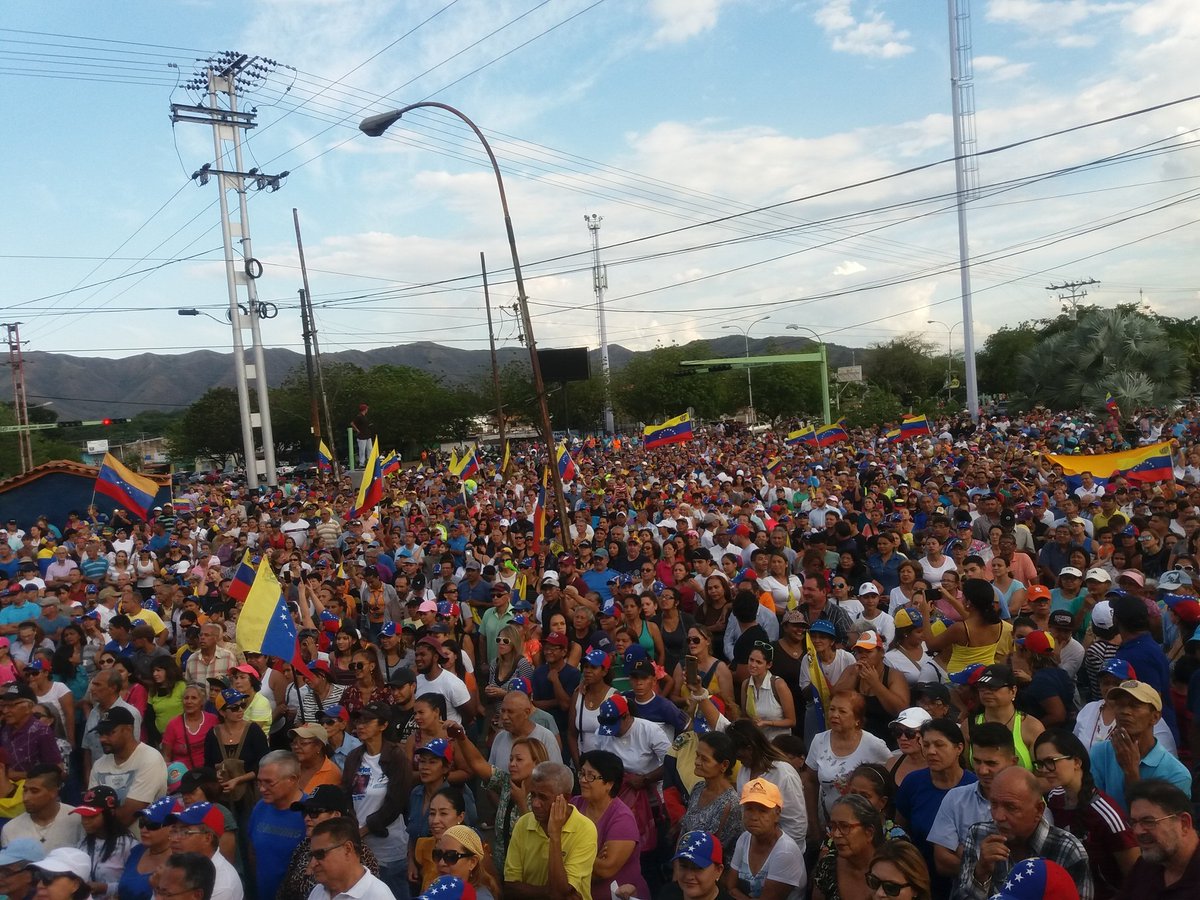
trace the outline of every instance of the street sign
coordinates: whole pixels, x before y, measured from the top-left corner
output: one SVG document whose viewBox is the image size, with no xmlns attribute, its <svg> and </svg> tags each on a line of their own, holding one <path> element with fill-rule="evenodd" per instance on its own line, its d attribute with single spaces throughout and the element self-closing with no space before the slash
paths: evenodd
<svg viewBox="0 0 1200 900">
<path fill-rule="evenodd" d="M 836 369 L 836 380 L 841 383 L 861 383 L 863 380 L 862 366 L 843 366 Z"/>
<path fill-rule="evenodd" d="M 109 452 L 109 442 L 106 438 L 101 440 L 91 440 L 87 441 L 87 453 L 95 455 Z"/>
</svg>

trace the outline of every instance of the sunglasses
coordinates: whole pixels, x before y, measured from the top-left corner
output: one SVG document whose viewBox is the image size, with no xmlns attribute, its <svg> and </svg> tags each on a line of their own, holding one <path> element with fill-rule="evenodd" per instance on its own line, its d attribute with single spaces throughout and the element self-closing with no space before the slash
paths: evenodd
<svg viewBox="0 0 1200 900">
<path fill-rule="evenodd" d="M 455 865 L 459 860 L 474 858 L 474 854 L 467 852 L 463 852 L 452 850 L 435 849 L 431 851 L 431 858 L 436 862 L 445 862 L 449 865 Z"/>
<path fill-rule="evenodd" d="M 702 643 L 703 638 L 699 637 L 691 637 L 689 636 L 686 641 L 690 644 L 698 644 Z"/>
<path fill-rule="evenodd" d="M 367 668 L 367 664 L 364 662 L 352 662 L 349 667 L 350 670 L 355 671 L 361 671 Z"/>
<path fill-rule="evenodd" d="M 865 878 L 868 888 L 873 891 L 877 891 L 882 888 L 885 895 L 889 897 L 897 897 L 906 888 L 911 887 L 911 884 L 907 882 L 896 882 L 880 879 L 869 872 Z"/>
<path fill-rule="evenodd" d="M 349 841 L 342 844 L 338 844 L 327 848 L 310 848 L 310 857 L 318 861 L 323 861 L 329 853 L 343 846 Z"/>
<path fill-rule="evenodd" d="M 898 739 L 902 738 L 910 740 L 920 737 L 920 730 L 906 728 L 899 726 L 895 726 L 891 728 L 891 734 Z"/>
<path fill-rule="evenodd" d="M 234 712 L 245 711 L 247 707 L 246 703 L 227 704 L 224 709 L 229 712 Z"/>
</svg>

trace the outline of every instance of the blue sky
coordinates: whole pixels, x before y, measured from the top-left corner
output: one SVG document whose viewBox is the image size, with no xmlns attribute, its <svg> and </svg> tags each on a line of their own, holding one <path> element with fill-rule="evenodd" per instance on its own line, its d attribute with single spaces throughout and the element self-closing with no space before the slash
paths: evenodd
<svg viewBox="0 0 1200 900">
<path fill-rule="evenodd" d="M 0 261 L 6 321 L 21 319 L 28 349 L 99 355 L 228 347 L 228 325 L 175 315 L 178 307 L 201 307 L 221 318 L 226 299 L 214 186 L 189 184 L 189 175 L 214 155 L 208 128 L 169 123 L 168 108 L 201 55 L 232 48 L 285 63 L 250 99 L 260 114 L 247 144 L 246 165 L 292 173 L 279 193 L 253 195 L 250 208 L 255 254 L 266 265 L 259 297 L 280 304 L 280 317 L 263 324 L 266 344 L 300 348 L 292 207 L 300 210 L 323 349 L 336 350 L 429 340 L 473 349 L 487 345 L 477 254 L 493 267 L 493 302 L 510 305 L 514 297 L 495 186 L 476 142 L 449 116 L 425 112 L 374 141 L 356 133 L 361 115 L 429 97 L 455 105 L 477 121 L 493 141 L 506 183 L 540 345 L 597 345 L 586 213 L 602 214 L 610 340 L 635 348 L 720 335 L 770 314 L 753 335 L 781 334 L 788 323 L 812 328 L 838 343 L 861 346 L 915 331 L 944 347 L 945 327 L 960 321 L 952 166 L 941 165 L 855 189 L 846 186 L 946 159 L 952 152 L 945 5 L 929 0 L 254 0 L 194 3 L 10 3 L 0 33 L 0 98 L 10 128 L 4 146 L 7 208 Z M 1195 313 L 1199 102 L 1192 101 L 980 158 L 981 194 L 970 210 L 977 341 L 1000 326 L 1055 313 L 1051 282 L 1096 278 L 1088 300 L 1107 305 L 1138 299 L 1169 315 Z M 972 17 L 978 145 L 983 150 L 1179 99 L 1200 50 L 1200 6 L 1188 0 L 975 0 Z M 515 343 L 513 319 L 500 316 L 500 341 Z"/>
</svg>

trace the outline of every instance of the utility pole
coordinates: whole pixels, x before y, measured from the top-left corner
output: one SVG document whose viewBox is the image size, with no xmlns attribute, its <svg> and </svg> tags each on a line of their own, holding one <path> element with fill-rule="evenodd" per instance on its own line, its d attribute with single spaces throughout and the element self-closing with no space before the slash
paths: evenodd
<svg viewBox="0 0 1200 900">
<path fill-rule="evenodd" d="M 19 452 L 22 475 L 33 467 L 32 445 L 29 424 L 22 346 L 19 334 L 19 322 L 3 324 L 7 331 L 7 341 L 9 349 L 9 363 L 12 370 L 12 378 L 14 393 L 14 412 L 16 421 Z"/>
<path fill-rule="evenodd" d="M 1084 281 L 1075 281 L 1049 285 L 1044 289 L 1057 292 L 1057 298 L 1069 312 L 1072 321 L 1077 321 L 1078 309 L 1081 301 L 1088 295 L 1088 291 L 1080 289 L 1088 286 L 1100 284 L 1096 279 L 1089 279 Z"/>
<path fill-rule="evenodd" d="M 952 117 L 955 156 L 956 201 L 959 239 L 960 283 L 963 324 L 964 362 L 967 410 L 973 422 L 978 422 L 980 413 L 975 353 L 967 214 L 966 203 L 977 195 L 978 169 L 974 120 L 973 65 L 969 5 L 969 0 L 948 0 L 950 51 Z"/>
<path fill-rule="evenodd" d="M 311 342 L 311 361 L 309 365 L 309 389 L 312 400 L 312 425 L 314 437 L 321 439 L 321 427 L 316 408 L 317 398 L 319 394 L 325 422 L 325 432 L 330 435 L 330 449 L 332 453 L 332 472 L 335 480 L 340 480 L 340 465 L 336 451 L 336 443 L 323 378 L 317 334 L 307 273 L 305 256 L 302 242 L 297 208 L 293 208 L 293 215 L 300 266 L 304 287 L 301 293 L 301 313 L 304 324 L 306 356 Z M 315 389 L 313 382 L 314 371 L 316 382 Z"/>
<path fill-rule="evenodd" d="M 599 235 L 602 219 L 600 215 L 593 214 L 583 216 L 591 235 L 593 256 L 593 284 L 596 302 L 603 386 L 603 408 L 605 433 L 613 434 L 615 430 L 614 415 L 611 401 L 609 352 L 606 327 L 604 303 L 604 293 L 608 286 L 606 266 L 602 265 L 600 260 Z"/>
<path fill-rule="evenodd" d="M 272 488 L 277 482 L 267 378 L 258 320 L 266 315 L 267 305 L 258 301 L 256 283 L 264 269 L 252 252 L 246 195 L 247 179 L 257 190 L 277 191 L 288 172 L 270 176 L 256 170 L 243 171 L 242 132 L 255 127 L 256 113 L 238 110 L 238 93 L 255 87 L 278 66 L 277 62 L 228 50 L 208 59 L 183 87 L 207 100 L 207 105 L 171 104 L 172 121 L 211 125 L 213 132 L 215 163 L 203 165 L 192 177 L 201 187 L 217 176 L 232 334 L 233 356 L 248 488 L 257 489 L 262 478 Z M 233 169 L 219 168 L 231 158 Z M 219 103 L 223 94 L 227 105 Z"/>
<path fill-rule="evenodd" d="M 488 325 L 492 378 L 495 395 L 499 445 L 501 450 L 502 458 L 507 444 L 507 434 L 505 416 L 503 406 L 496 345 L 490 303 L 490 293 L 484 252 L 480 251 L 480 260 L 486 312 Z"/>
</svg>

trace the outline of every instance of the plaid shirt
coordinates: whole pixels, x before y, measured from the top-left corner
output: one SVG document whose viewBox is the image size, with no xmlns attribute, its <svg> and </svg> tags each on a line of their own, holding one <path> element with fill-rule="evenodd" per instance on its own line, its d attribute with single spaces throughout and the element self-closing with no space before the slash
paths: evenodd
<svg viewBox="0 0 1200 900">
<path fill-rule="evenodd" d="M 1032 852 L 1031 857 L 1048 859 L 1061 865 L 1068 871 L 1078 888 L 1080 900 L 1092 900 L 1094 888 L 1088 856 L 1081 841 L 1067 831 L 1050 825 L 1043 818 L 1027 842 Z M 996 863 L 987 884 L 980 885 L 975 878 L 975 871 L 980 855 L 980 846 L 985 838 L 999 832 L 994 822 L 983 822 L 970 827 L 964 844 L 961 868 L 952 895 L 952 900 L 986 900 L 1003 887 L 1016 859 Z"/>
</svg>

